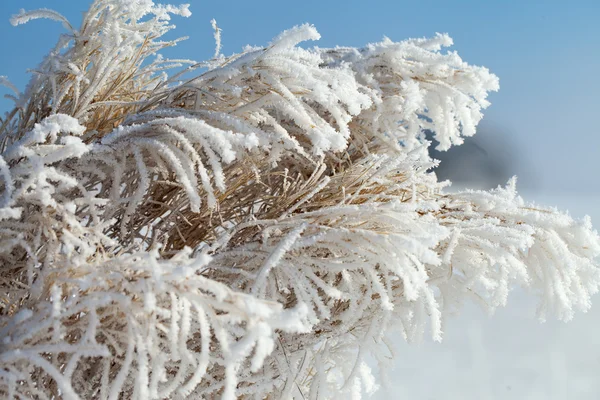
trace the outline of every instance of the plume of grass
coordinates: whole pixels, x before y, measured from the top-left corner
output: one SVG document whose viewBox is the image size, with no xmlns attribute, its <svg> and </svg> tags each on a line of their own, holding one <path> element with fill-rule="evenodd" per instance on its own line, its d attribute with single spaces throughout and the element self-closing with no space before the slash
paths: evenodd
<svg viewBox="0 0 600 400">
<path fill-rule="evenodd" d="M 243 398 L 338 398 L 378 388 L 365 358 L 371 354 L 384 372 L 389 362 L 387 335 L 397 329 L 409 341 L 419 341 L 428 330 L 435 340 L 443 340 L 444 316 L 472 299 L 491 311 L 506 303 L 510 289 L 518 284 L 541 296 L 539 318 L 552 314 L 568 321 L 577 310 L 587 310 L 600 282 L 597 263 L 600 241 L 588 218 L 577 222 L 559 211 L 526 204 L 516 193 L 515 182 L 489 192 L 446 193 L 433 172 L 437 161 L 429 159 L 424 131 L 433 130 L 443 150 L 474 134 L 489 92 L 498 89 L 498 79 L 485 68 L 467 64 L 455 53 L 441 51 L 453 42 L 447 35 L 393 42 L 388 39 L 362 48 L 304 49 L 297 44 L 320 37 L 315 28 L 306 24 L 281 33 L 267 46 L 227 56 L 220 54 L 221 31 L 213 20 L 217 44 L 214 58 L 205 62 L 163 59 L 158 52 L 178 41 L 162 41 L 172 15 L 189 16 L 188 6 L 157 5 L 150 1 L 95 0 L 78 29 L 56 12 L 45 10 L 17 14 L 13 25 L 44 17 L 61 22 L 67 31 L 39 67 L 22 94 L 3 77 L 0 82 L 14 91 L 15 107 L 0 122 L 0 338 L 0 394 L 9 398 Z"/>
</svg>

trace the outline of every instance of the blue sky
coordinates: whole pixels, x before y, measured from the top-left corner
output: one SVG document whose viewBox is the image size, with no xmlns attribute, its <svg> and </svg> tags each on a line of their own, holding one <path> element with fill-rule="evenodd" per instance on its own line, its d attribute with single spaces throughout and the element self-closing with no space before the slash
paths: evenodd
<svg viewBox="0 0 600 400">
<path fill-rule="evenodd" d="M 442 0 L 400 1 L 307 0 L 290 2 L 273 0 L 212 2 L 195 0 L 187 0 L 193 15 L 189 19 L 177 18 L 173 21 L 178 27 L 173 36 L 191 36 L 188 40 L 165 55 L 173 57 L 182 56 L 199 60 L 211 58 L 214 48 L 210 19 L 215 17 L 223 31 L 223 53 L 228 54 L 238 51 L 244 44 L 263 45 L 284 29 L 306 22 L 314 24 L 322 35 L 318 45 L 323 48 L 338 45 L 359 46 L 379 40 L 385 35 L 394 40 L 432 35 L 436 32 L 448 32 L 456 42 L 454 48 L 469 63 L 486 66 L 500 77 L 501 91 L 490 96 L 492 106 L 488 109 L 481 128 L 503 136 L 516 147 L 523 162 L 514 164 L 514 173 L 521 177 L 519 186 L 545 192 L 600 192 L 600 124 L 596 123 L 600 105 L 600 1 L 446 1 Z M 0 6 L 0 55 L 0 75 L 6 75 L 21 89 L 29 79 L 25 70 L 36 66 L 55 42 L 62 29 L 61 24 L 40 20 L 14 28 L 7 20 L 21 9 L 52 8 L 64 14 L 76 26 L 88 2 L 84 0 L 1 0 Z M 2 112 L 11 106 L 10 101 L 0 100 Z"/>
</svg>

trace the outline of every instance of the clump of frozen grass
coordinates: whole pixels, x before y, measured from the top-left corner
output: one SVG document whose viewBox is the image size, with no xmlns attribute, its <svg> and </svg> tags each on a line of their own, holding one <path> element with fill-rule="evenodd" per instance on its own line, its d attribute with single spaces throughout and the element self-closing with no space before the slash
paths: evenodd
<svg viewBox="0 0 600 400">
<path fill-rule="evenodd" d="M 600 241 L 588 218 L 577 222 L 559 211 L 526 204 L 516 193 L 515 181 L 495 190 L 446 194 L 436 178 L 423 132 L 433 131 L 442 151 L 474 134 L 489 92 L 498 89 L 498 79 L 485 68 L 468 65 L 455 53 L 441 51 L 453 42 L 447 35 L 393 42 L 388 39 L 362 48 L 302 49 L 299 42 L 320 39 L 315 27 L 304 25 L 285 31 L 264 48 L 251 48 L 230 56 L 221 55 L 221 32 L 214 21 L 216 46 L 214 59 L 202 63 L 153 57 L 176 41 L 162 41 L 172 15 L 189 16 L 188 6 L 159 6 L 150 1 L 96 0 L 77 29 L 55 11 L 22 12 L 11 20 L 15 25 L 41 17 L 61 22 L 67 31 L 39 67 L 23 94 L 2 76 L 0 83 L 12 89 L 16 107 L 0 121 L 0 263 L 2 270 L 0 309 L 0 394 L 10 398 L 230 398 L 338 398 L 376 390 L 377 385 L 365 360 L 370 353 L 384 369 L 389 360 L 386 336 L 396 328 L 410 341 L 419 340 L 426 331 L 441 341 L 445 315 L 472 299 L 490 311 L 506 303 L 511 288 L 520 284 L 540 296 L 539 318 L 555 315 L 565 321 L 590 307 L 590 296 L 598 290 Z"/>
</svg>

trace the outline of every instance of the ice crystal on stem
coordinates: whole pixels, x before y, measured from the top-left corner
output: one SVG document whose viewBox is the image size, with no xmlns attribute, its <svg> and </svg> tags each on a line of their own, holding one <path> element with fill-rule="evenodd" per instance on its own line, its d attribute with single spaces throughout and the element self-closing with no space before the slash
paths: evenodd
<svg viewBox="0 0 600 400">
<path fill-rule="evenodd" d="M 419 340 L 427 330 L 435 340 L 442 340 L 445 315 L 471 300 L 491 311 L 506 303 L 511 288 L 520 285 L 540 296 L 539 318 L 553 315 L 565 320 L 590 307 L 590 297 L 598 290 L 600 239 L 588 219 L 577 221 L 558 211 L 525 203 L 517 194 L 514 180 L 498 190 L 446 193 L 435 177 L 436 161 L 429 157 L 425 131 L 433 131 L 442 151 L 474 134 L 490 91 L 498 90 L 498 79 L 485 68 L 468 65 L 455 53 L 442 50 L 453 43 L 448 35 L 394 42 L 388 39 L 360 48 L 301 48 L 299 42 L 320 39 L 316 28 L 307 24 L 284 31 L 265 48 L 250 48 L 230 56 L 221 55 L 221 31 L 212 20 L 217 45 L 212 61 L 166 60 L 157 53 L 178 41 L 162 41 L 173 15 L 189 17 L 188 6 L 157 5 L 151 1 L 95 0 L 78 30 L 54 10 L 22 11 L 11 20 L 16 25 L 41 17 L 60 21 L 67 31 L 39 67 L 23 94 L 3 76 L 0 83 L 14 91 L 15 108 L 0 120 L 0 263 L 2 270 L 0 309 L 0 393 L 7 398 L 233 398 L 338 398 L 378 389 L 366 359 L 370 354 L 383 367 L 389 363 L 387 335 L 398 328 L 407 340 Z"/>
</svg>

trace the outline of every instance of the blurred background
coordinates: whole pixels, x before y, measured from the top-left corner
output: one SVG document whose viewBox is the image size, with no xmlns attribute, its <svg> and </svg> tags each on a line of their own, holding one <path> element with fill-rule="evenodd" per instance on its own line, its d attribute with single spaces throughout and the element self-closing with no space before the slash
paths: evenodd
<svg viewBox="0 0 600 400">
<path fill-rule="evenodd" d="M 454 182 L 454 188 L 490 188 L 505 183 L 513 175 L 519 176 L 518 188 L 525 199 L 568 210 L 577 218 L 589 213 L 596 226 L 600 226 L 600 111 L 600 1 L 516 1 L 449 1 L 443 0 L 399 1 L 309 0 L 290 2 L 270 0 L 212 2 L 188 0 L 193 15 L 190 19 L 176 18 L 172 21 L 179 28 L 170 37 L 191 36 L 188 40 L 164 53 L 167 57 L 181 57 L 205 60 L 212 56 L 215 47 L 209 20 L 215 18 L 223 31 L 223 54 L 238 52 L 245 44 L 264 45 L 283 30 L 305 22 L 313 23 L 322 35 L 318 47 L 360 46 L 381 40 L 384 35 L 396 41 L 411 37 L 431 36 L 437 32 L 447 32 L 454 38 L 456 51 L 470 64 L 484 65 L 500 77 L 500 91 L 490 95 L 490 106 L 476 136 L 446 153 L 431 153 L 442 162 L 437 175 Z M 567 324 L 550 321 L 542 325 L 535 321 L 535 300 L 516 289 L 505 308 L 491 318 L 472 306 L 447 322 L 444 343 L 436 344 L 426 341 L 418 345 L 408 345 L 397 337 L 398 354 L 390 391 L 379 391 L 376 399 L 600 399 L 600 296 L 595 297 L 596 307 Z M 5 75 L 22 90 L 28 79 L 27 69 L 35 67 L 64 31 L 60 24 L 45 20 L 34 21 L 24 26 L 12 27 L 7 20 L 21 9 L 51 8 L 61 12 L 76 26 L 89 2 L 85 0 L 1 0 L 0 5 L 0 75 Z M 0 98 L 0 114 L 12 107 L 11 101 Z M 0 95 L 9 92 L 0 86 Z"/>
</svg>

